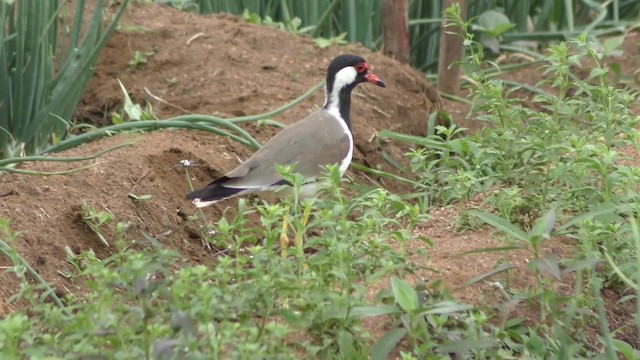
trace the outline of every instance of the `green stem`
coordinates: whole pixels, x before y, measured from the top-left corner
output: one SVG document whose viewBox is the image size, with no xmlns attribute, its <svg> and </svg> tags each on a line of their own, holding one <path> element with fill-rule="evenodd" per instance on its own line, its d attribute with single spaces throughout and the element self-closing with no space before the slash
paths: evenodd
<svg viewBox="0 0 640 360">
<path fill-rule="evenodd" d="M 591 288 L 592 288 L 595 307 L 601 329 L 601 334 L 600 336 L 605 349 L 606 358 L 613 359 L 617 358 L 610 329 L 608 323 L 606 315 L 605 307 L 601 292 L 602 286 L 602 279 L 598 278 L 595 271 L 592 271 L 590 277 Z"/>
<path fill-rule="evenodd" d="M 97 165 L 97 164 L 92 164 L 85 166 L 68 170 L 61 171 L 47 172 L 28 170 L 9 168 L 0 168 L 0 174 L 3 172 L 24 175 L 50 176 L 59 175 L 66 175 L 78 172 L 84 170 L 88 169 Z"/>
<path fill-rule="evenodd" d="M 54 303 L 64 310 L 68 315 L 68 312 L 58 296 L 55 293 L 54 289 L 31 267 L 24 258 L 17 253 L 17 251 L 2 240 L 0 240 L 0 253 L 1 253 L 16 265 L 18 265 L 16 261 L 25 268 L 27 272 L 36 282 L 40 284 L 45 291 L 43 295 L 51 298 Z"/>
<path fill-rule="evenodd" d="M 225 127 L 235 132 L 245 139 L 250 142 L 252 147 L 259 148 L 260 144 L 249 134 L 246 131 L 239 127 L 233 122 L 229 120 L 207 115 L 196 114 L 192 115 L 184 115 L 171 118 L 161 121 L 181 121 L 193 124 L 194 123 L 205 123 L 209 125 Z M 237 141 L 239 140 L 233 139 Z"/>
<path fill-rule="evenodd" d="M 82 157 L 60 157 L 38 156 L 29 156 L 25 157 L 8 159 L 0 160 L 0 169 L 5 166 L 16 163 L 31 162 L 39 161 L 48 162 L 72 162 L 90 160 L 97 158 L 107 153 L 120 148 L 134 144 L 131 142 L 127 142 L 129 143 L 120 144 L 99 152 L 93 155 Z"/>
<path fill-rule="evenodd" d="M 259 149 L 260 145 L 254 138 L 245 139 L 211 126 L 195 122 L 158 120 L 144 121 L 132 122 L 109 126 L 102 128 L 67 139 L 42 151 L 42 154 L 59 152 L 100 138 L 118 132 L 133 130 L 155 130 L 163 128 L 182 128 L 206 131 L 222 136 L 227 137 L 240 143 L 251 147 L 255 149 Z"/>
</svg>

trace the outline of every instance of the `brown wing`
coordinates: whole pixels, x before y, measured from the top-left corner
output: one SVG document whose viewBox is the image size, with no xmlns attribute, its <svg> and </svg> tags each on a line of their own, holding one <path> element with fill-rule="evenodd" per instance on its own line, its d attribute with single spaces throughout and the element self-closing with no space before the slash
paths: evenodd
<svg viewBox="0 0 640 360">
<path fill-rule="evenodd" d="M 230 179 L 225 182 L 224 187 L 243 188 L 263 188 L 276 183 L 282 179 L 275 168 L 275 164 L 286 165 L 296 164 L 294 171 L 299 173 L 306 178 L 318 178 L 322 173 L 322 166 L 333 164 L 339 164 L 348 154 L 351 148 L 351 140 L 349 134 L 345 133 L 344 128 L 334 116 L 323 110 L 317 110 L 304 119 L 284 129 L 266 143 L 248 160 L 225 176 Z"/>
</svg>

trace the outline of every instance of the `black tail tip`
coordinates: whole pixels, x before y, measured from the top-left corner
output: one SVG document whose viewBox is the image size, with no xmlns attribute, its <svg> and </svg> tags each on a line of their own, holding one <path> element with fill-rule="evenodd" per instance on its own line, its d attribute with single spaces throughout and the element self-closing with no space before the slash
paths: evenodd
<svg viewBox="0 0 640 360">
<path fill-rule="evenodd" d="M 242 188 L 228 188 L 223 186 L 215 185 L 211 185 L 201 189 L 197 190 L 190 193 L 185 196 L 186 200 L 190 200 L 204 202 L 213 202 L 226 199 L 234 196 L 246 190 Z"/>
</svg>

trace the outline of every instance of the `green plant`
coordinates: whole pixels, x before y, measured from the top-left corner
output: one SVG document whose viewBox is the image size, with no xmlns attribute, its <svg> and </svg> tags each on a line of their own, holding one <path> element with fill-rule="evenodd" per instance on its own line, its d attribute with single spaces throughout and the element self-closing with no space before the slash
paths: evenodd
<svg viewBox="0 0 640 360">
<path fill-rule="evenodd" d="M 607 357 L 615 357 L 616 350 L 604 309 L 604 303 L 601 292 L 603 280 L 595 270 L 595 266 L 602 261 L 594 256 L 592 252 L 585 254 L 587 258 L 570 261 L 562 261 L 554 254 L 540 255 L 541 242 L 559 234 L 592 218 L 609 214 L 617 210 L 609 206 L 604 206 L 571 219 L 554 231 L 555 215 L 554 210 L 550 211 L 542 218 L 538 220 L 531 231 L 525 232 L 513 224 L 492 214 L 477 211 L 473 214 L 507 235 L 531 246 L 533 258 L 527 265 L 528 270 L 535 272 L 536 284 L 535 288 L 515 292 L 512 299 L 509 294 L 507 301 L 536 300 L 540 315 L 540 324 L 547 324 L 548 332 L 553 333 L 561 341 L 552 345 L 554 353 L 560 354 L 564 358 L 570 355 L 587 355 L 580 346 L 576 346 L 575 341 L 581 334 L 571 329 L 570 323 L 579 328 L 594 321 L 579 315 L 586 307 L 585 303 L 592 301 L 597 312 L 595 319 L 599 322 L 600 328 L 604 335 L 603 341 Z M 559 282 L 568 274 L 576 273 L 576 281 L 572 296 L 559 295 L 558 286 L 541 276 L 544 272 Z M 541 355 L 549 352 L 549 345 L 544 345 L 545 341 L 530 330 L 530 338 L 525 342 L 528 349 Z M 478 276 L 468 281 L 465 287 L 504 271 L 511 270 L 514 266 L 510 264 L 503 264 L 489 272 Z M 584 277 L 588 280 L 588 285 L 593 291 L 590 298 L 584 297 L 583 282 Z M 520 346 L 509 340 L 509 348 L 519 351 Z M 509 250 L 509 246 L 498 249 L 483 249 L 479 251 L 502 251 Z M 616 343 L 624 347 L 625 342 L 618 340 Z M 522 336 L 518 335 L 519 340 L 523 342 Z M 513 333 L 508 336 L 513 340 Z M 535 338 L 535 343 L 529 343 Z"/>
<path fill-rule="evenodd" d="M 128 2 L 123 1 L 106 29 L 103 29 L 103 0 L 97 0 L 91 8 L 85 0 L 74 1 L 75 6 L 70 15 L 66 15 L 66 9 L 71 5 L 66 2 L 57 2 L 26 0 L 24 1 L 0 1 L 0 85 L 0 159 L 38 154 L 51 145 L 57 143 L 67 135 L 72 113 L 91 77 L 100 51 L 113 31 Z M 85 17 L 90 11 L 92 15 L 85 27 Z"/>
<path fill-rule="evenodd" d="M 135 70 L 142 64 L 146 64 L 148 60 L 148 58 L 154 55 L 155 53 L 155 49 L 153 49 L 143 53 L 137 50 L 133 52 L 133 56 L 132 60 L 130 60 L 128 64 L 130 72 Z"/>
<path fill-rule="evenodd" d="M 25 323 L 19 316 L 0 323 L 0 333 L 5 334 L 6 342 L 0 341 L 0 351 L 21 356 L 52 356 L 57 357 L 102 355 L 108 358 L 169 358 L 173 356 L 201 358 L 254 357 L 267 358 L 330 357 L 336 355 L 346 358 L 366 358 L 370 336 L 363 330 L 353 309 L 366 305 L 370 286 L 390 275 L 405 276 L 415 268 L 407 259 L 407 242 L 413 239 L 413 227 L 424 218 L 417 206 L 406 203 L 379 188 L 347 200 L 338 186 L 340 179 L 338 168 L 331 167 L 324 196 L 314 200 L 296 201 L 297 194 L 278 203 L 249 205 L 240 198 L 236 211 L 227 213 L 211 227 L 215 231 L 203 232 L 212 248 L 211 266 L 189 264 L 173 251 L 165 248 L 160 242 L 139 230 L 131 231 L 121 222 L 116 226 L 113 254 L 98 260 L 92 251 L 76 254 L 67 249 L 67 256 L 74 272 L 67 275 L 89 287 L 85 294 L 70 300 L 68 313 L 37 302 L 30 308 L 31 318 Z M 298 187 L 303 179 L 290 168 L 282 168 L 283 176 Z M 141 236 L 149 246 L 134 250 L 132 240 Z M 101 222 L 94 209 L 91 224 Z M 20 339 L 20 348 L 14 347 L 15 339 Z M 204 222 L 205 218 L 195 218 L 194 223 Z"/>
<path fill-rule="evenodd" d="M 302 22 L 300 18 L 294 17 L 293 19 L 282 21 L 276 22 L 268 15 L 261 19 L 259 14 L 254 13 L 250 13 L 246 8 L 242 14 L 242 17 L 246 22 L 254 24 L 260 24 L 280 30 L 295 34 L 303 34 L 309 32 L 313 27 L 309 27 L 299 28 Z"/>
<path fill-rule="evenodd" d="M 549 87 L 552 91 L 521 87 L 532 92 L 535 106 L 526 106 L 515 94 L 514 84 L 497 79 L 488 70 L 483 47 L 469 31 L 471 25 L 461 22 L 455 10 L 448 10 L 446 16 L 465 31 L 465 44 L 469 54 L 463 64 L 473 77 L 472 115 L 491 124 L 473 136 L 456 133 L 456 127 L 428 126 L 428 135 L 424 138 L 383 131 L 381 137 L 408 142 L 416 147 L 406 155 L 411 159 L 410 169 L 418 180 L 397 179 L 415 185 L 417 197 L 426 196 L 431 204 L 459 202 L 484 192 L 482 207 L 490 211 L 463 211 L 463 216 L 481 219 L 507 235 L 509 241 L 502 247 L 473 250 L 473 252 L 508 252 L 518 248 L 529 248 L 532 256 L 526 270 L 535 280 L 535 285 L 522 289 L 511 288 L 508 273 L 506 282 L 496 282 L 505 297 L 505 306 L 520 302 L 536 306 L 540 314 L 536 326 L 515 325 L 521 320 L 505 316 L 495 334 L 504 348 L 519 356 L 591 357 L 596 354 L 581 345 L 588 341 L 577 329 L 587 326 L 599 328 L 603 350 L 608 358 L 615 357 L 616 351 L 632 359 L 630 345 L 614 337 L 620 329 L 611 329 L 606 315 L 602 289 L 608 287 L 622 294 L 636 287 L 630 280 L 638 270 L 634 254 L 636 247 L 628 217 L 636 212 L 638 179 L 635 168 L 620 164 L 622 151 L 637 150 L 637 117 L 629 111 L 635 104 L 633 91 L 612 85 L 598 45 L 584 34 L 571 41 L 553 45 L 543 57 L 540 87 Z M 566 235 L 579 241 L 574 259 L 562 259 L 544 250 L 546 240 Z M 509 272 L 516 266 L 507 261 L 498 264 L 495 268 L 468 281 L 465 285 L 476 284 L 498 274 Z M 382 343 L 396 343 L 412 332 L 405 320 L 404 327 L 388 334 Z M 430 334 L 420 334 L 409 343 L 430 343 Z M 571 281 L 570 296 L 560 289 L 560 281 Z M 584 316 L 586 309 L 595 311 L 595 316 Z M 461 219 L 459 223 L 472 224 L 471 219 Z M 423 355 L 414 349 L 411 356 Z M 556 341 L 544 334 L 554 334 Z"/>
<path fill-rule="evenodd" d="M 48 297 L 53 301 L 55 305 L 64 308 L 64 306 L 52 287 L 43 280 L 42 278 L 15 249 L 15 242 L 21 234 L 14 231 L 11 227 L 11 221 L 0 217 L 0 254 L 8 259 L 12 265 L 7 271 L 15 274 L 21 281 L 21 287 L 18 293 L 13 296 L 13 298 L 22 297 L 33 303 L 41 301 Z M 38 284 L 38 287 L 44 291 L 40 299 L 36 299 L 33 288 L 26 279 L 26 273 Z M 17 337 L 12 339 L 10 331 L 8 336 L 0 340 L 0 349 L 3 341 L 8 341 L 8 351 L 14 351 L 18 349 L 13 346 L 20 344 L 13 343 L 19 339 Z M 13 328 L 13 323 L 9 320 L 8 327 Z"/>
<path fill-rule="evenodd" d="M 636 144 L 638 118 L 632 115 L 633 95 L 608 83 L 608 71 L 602 64 L 603 54 L 595 50 L 597 46 L 584 35 L 569 42 L 551 46 L 542 66 L 544 76 L 538 87 L 548 86 L 556 90 L 557 96 L 537 89 L 533 99 L 536 109 L 524 104 L 514 94 L 515 88 L 503 81 L 492 77 L 484 70 L 483 47 L 470 32 L 470 26 L 459 19 L 455 13 L 448 10 L 446 14 L 449 20 L 463 29 L 469 55 L 464 63 L 473 76 L 472 113 L 477 113 L 476 119 L 487 122 L 493 127 L 487 127 L 473 136 L 464 136 L 461 128 L 437 126 L 429 127 L 436 130 L 425 138 L 415 137 L 389 132 L 380 132 L 383 138 L 410 142 L 417 147 L 408 154 L 411 161 L 410 171 L 419 175 L 418 188 L 435 204 L 466 200 L 478 194 L 493 189 L 486 202 L 497 208 L 509 220 L 527 227 L 547 209 L 556 207 L 569 212 L 580 213 L 600 203 L 627 203 L 636 198 L 634 189 L 639 184 L 635 169 L 627 166 L 618 166 L 620 155 L 619 148 Z M 590 63 L 590 70 L 583 80 L 571 70 L 583 67 L 583 63 Z"/>
<path fill-rule="evenodd" d="M 75 271 L 72 273 L 58 269 L 58 273 L 66 278 L 73 278 L 82 276 L 87 267 L 90 262 L 100 261 L 96 256 L 95 252 L 91 250 L 79 254 L 75 254 L 71 248 L 65 245 L 66 261 L 72 265 Z"/>
<path fill-rule="evenodd" d="M 109 246 L 109 244 L 104 235 L 102 234 L 101 229 L 103 226 L 113 221 L 113 215 L 109 212 L 103 211 L 99 212 L 92 206 L 83 201 L 80 207 L 80 215 L 82 220 L 96 235 L 99 239 L 104 245 Z"/>
<path fill-rule="evenodd" d="M 449 204 L 454 202 L 467 200 L 491 187 L 495 181 L 491 175 L 491 165 L 483 162 L 484 160 L 478 153 L 480 146 L 476 141 L 462 135 L 465 129 L 454 126 L 448 127 L 438 125 L 433 127 L 433 134 L 423 138 L 407 135 L 385 130 L 379 133 L 380 138 L 396 140 L 415 144 L 416 148 L 407 153 L 410 163 L 409 169 L 419 180 L 413 183 L 422 191 L 428 203 L 432 205 Z"/>
<path fill-rule="evenodd" d="M 342 33 L 337 36 L 327 39 L 328 38 L 319 37 L 314 39 L 314 44 L 315 42 L 316 46 L 322 49 L 326 48 L 332 45 L 343 45 L 349 43 L 345 40 L 346 34 L 347 33 Z"/>
<path fill-rule="evenodd" d="M 150 104 L 148 104 L 144 109 L 140 104 L 134 103 L 130 97 L 128 92 L 120 80 L 117 80 L 124 97 L 124 102 L 122 110 L 120 113 L 112 112 L 112 121 L 115 126 L 123 123 L 126 121 L 158 120 L 154 114 Z"/>
<path fill-rule="evenodd" d="M 406 282 L 396 277 L 391 277 L 393 300 L 398 307 L 389 305 L 369 308 L 358 308 L 353 311 L 363 316 L 395 315 L 399 317 L 399 326 L 389 331 L 378 340 L 372 348 L 372 359 L 386 359 L 391 351 L 404 339 L 408 339 L 411 352 L 406 354 L 410 358 L 420 358 L 431 357 L 438 358 L 452 354 L 462 357 L 472 356 L 482 358 L 490 358 L 500 353 L 498 341 L 489 334 L 483 331 L 482 327 L 488 319 L 485 314 L 478 312 L 472 312 L 473 306 L 459 304 L 453 301 L 443 299 L 439 296 L 433 295 L 442 289 L 433 289 L 432 293 L 422 286 L 417 286 L 418 291 Z"/>
</svg>

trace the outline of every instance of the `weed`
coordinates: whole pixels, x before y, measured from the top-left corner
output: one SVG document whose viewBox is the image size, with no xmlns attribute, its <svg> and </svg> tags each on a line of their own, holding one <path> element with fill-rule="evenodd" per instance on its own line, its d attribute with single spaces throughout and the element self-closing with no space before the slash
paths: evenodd
<svg viewBox="0 0 640 360">
<path fill-rule="evenodd" d="M 155 55 L 155 49 L 151 49 L 151 50 L 144 52 L 144 53 L 137 50 L 134 51 L 132 61 L 131 59 L 128 64 L 128 68 L 131 72 L 132 71 L 136 70 L 140 65 L 145 64 L 146 64 L 148 60 L 151 56 Z"/>
<path fill-rule="evenodd" d="M 314 42 L 316 46 L 322 49 L 326 48 L 332 45 L 344 45 L 348 43 L 346 39 L 346 37 L 347 33 L 343 33 L 331 38 L 327 38 L 319 37 L 314 39 Z"/>
<path fill-rule="evenodd" d="M 83 201 L 80 207 L 80 215 L 82 220 L 94 233 L 105 246 L 109 246 L 108 242 L 101 230 L 103 226 L 110 223 L 113 219 L 113 215 L 106 211 L 101 211 L 99 212 L 92 206 Z"/>
<path fill-rule="evenodd" d="M 637 136 L 638 117 L 630 113 L 636 95 L 608 83 L 608 70 L 602 66 L 603 54 L 583 35 L 568 42 L 552 45 L 544 56 L 543 79 L 537 86 L 551 88 L 555 95 L 537 89 L 533 98 L 535 108 L 526 107 L 514 94 L 514 88 L 503 81 L 488 78 L 484 72 L 483 47 L 475 41 L 474 35 L 466 33 L 465 43 L 469 52 L 465 65 L 474 79 L 473 112 L 477 119 L 492 124 L 473 136 L 457 135 L 455 126 L 439 127 L 425 139 L 387 132 L 380 136 L 414 143 L 415 149 L 408 153 L 411 172 L 417 174 L 416 188 L 433 204 L 447 204 L 466 200 L 483 193 L 483 207 L 491 212 L 463 211 L 457 227 L 477 226 L 469 216 L 475 217 L 503 232 L 508 240 L 515 239 L 532 254 L 527 268 L 536 280 L 535 285 L 522 291 L 506 287 L 505 300 L 535 304 L 539 310 L 539 328 L 521 327 L 514 335 L 513 328 L 501 327 L 496 334 L 504 347 L 521 356 L 547 356 L 551 353 L 564 358 L 593 356 L 593 352 L 581 345 L 587 341 L 577 329 L 587 326 L 598 327 L 603 335 L 602 347 L 610 359 L 617 349 L 630 345 L 614 339 L 605 314 L 601 289 L 606 286 L 622 294 L 635 288 L 630 280 L 638 269 L 633 253 L 637 247 L 631 234 L 634 226 L 628 221 L 637 211 L 637 189 L 640 184 L 635 168 L 619 164 L 629 149 L 638 151 Z M 567 236 L 578 240 L 578 250 L 571 260 L 543 251 L 545 241 L 558 236 Z M 504 262 L 488 272 L 470 280 L 469 285 L 514 268 L 513 264 Z M 573 276 L 574 285 L 569 296 L 559 290 L 558 281 Z M 582 78 L 573 73 L 574 69 L 582 68 L 589 63 L 588 75 Z M 467 31 L 469 26 L 448 12 L 454 22 Z M 511 251 L 515 246 L 508 244 L 504 247 L 479 251 Z M 543 333 L 553 333 L 560 342 L 544 337 Z M 429 334 L 417 336 L 420 341 L 430 342 Z M 595 316 L 582 316 L 588 309 L 595 309 Z M 405 324 L 403 332 L 408 335 L 412 329 Z M 403 338 L 398 329 L 396 341 Z"/>
<path fill-rule="evenodd" d="M 107 258 L 96 259 L 93 252 L 76 254 L 67 249 L 67 256 L 74 269 L 73 278 L 84 280 L 90 291 L 71 305 L 74 313 L 67 315 L 42 304 L 31 308 L 40 330 L 21 327 L 21 354 L 48 354 L 63 358 L 72 353 L 84 356 L 103 354 L 110 358 L 191 356 L 209 358 L 296 358 L 301 352 L 312 358 L 340 354 L 346 358 L 366 358 L 371 337 L 362 330 L 352 312 L 358 307 L 366 305 L 370 286 L 390 275 L 404 276 L 412 272 L 414 267 L 407 259 L 406 242 L 412 240 L 413 226 L 424 218 L 417 206 L 408 204 L 379 188 L 347 200 L 338 187 L 339 173 L 337 168 L 331 168 L 325 198 L 299 202 L 294 197 L 275 204 L 260 203 L 250 206 L 240 198 L 237 213 L 221 218 L 213 227 L 209 243 L 226 250 L 211 258 L 211 266 L 186 264 L 175 252 L 166 249 L 156 240 L 143 233 L 153 246 L 139 251 L 132 251 L 126 225 L 120 223 L 116 226 L 115 253 Z M 84 203 L 84 217 L 99 235 L 100 226 L 115 221 L 107 212 L 100 213 Z M 283 235 L 294 242 L 284 257 L 277 249 Z M 299 186 L 302 178 L 290 173 L 291 169 L 282 169 L 284 177 Z M 249 219 L 254 216 L 260 217 L 257 223 Z M 289 224 L 283 233 L 283 221 Z M 4 346 L 10 351 L 12 342 Z"/>
</svg>

